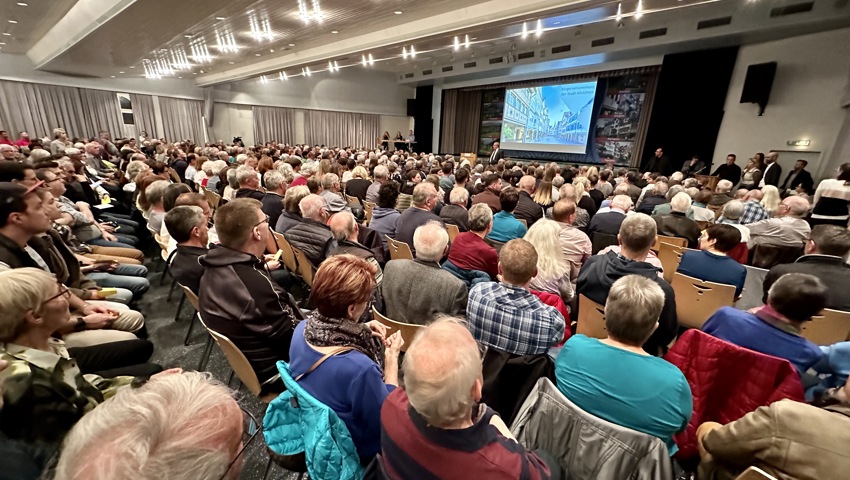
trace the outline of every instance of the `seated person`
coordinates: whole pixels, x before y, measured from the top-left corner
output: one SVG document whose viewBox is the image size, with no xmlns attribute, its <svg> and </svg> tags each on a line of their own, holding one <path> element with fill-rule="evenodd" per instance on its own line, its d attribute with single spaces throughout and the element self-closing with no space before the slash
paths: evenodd
<svg viewBox="0 0 850 480">
<path fill-rule="evenodd" d="M 202 317 L 207 327 L 229 338 L 250 362 L 260 382 L 264 383 L 277 375 L 276 361 L 289 359 L 289 348 L 295 323 L 302 317 L 300 309 L 291 301 L 291 297 L 272 280 L 264 261 L 264 255 L 271 231 L 267 225 L 268 217 L 261 211 L 262 203 L 251 198 L 238 198 L 218 208 L 215 213 L 215 221 L 221 246 L 213 249 L 198 261 L 205 269 L 199 285 L 199 299 Z M 265 387 L 266 391 L 282 388 L 282 381 Z"/>
<path fill-rule="evenodd" d="M 627 217 L 621 225 L 618 237 L 620 245 L 619 249 L 610 249 L 605 252 L 590 257 L 582 267 L 578 277 L 576 293 L 585 296 L 596 303 L 604 305 L 610 289 L 614 282 L 626 275 L 637 274 L 653 280 L 658 283 L 664 293 L 664 304 L 659 320 L 660 325 L 649 338 L 644 347 L 645 351 L 654 355 L 663 350 L 676 336 L 679 326 L 676 312 L 675 293 L 672 287 L 659 274 L 661 269 L 650 263 L 650 250 L 656 240 L 656 225 L 652 218 L 644 214 L 634 214 Z"/>
<path fill-rule="evenodd" d="M 762 244 L 780 246 L 802 246 L 808 238 L 811 231 L 809 224 L 804 218 L 808 214 L 809 204 L 807 200 L 797 196 L 791 196 L 782 200 L 779 206 L 775 217 L 747 224 L 750 231 L 750 241 L 748 245 L 751 250 L 757 245 Z"/>
<path fill-rule="evenodd" d="M 437 314 L 464 316 L 466 311 L 468 292 L 464 282 L 441 268 L 439 261 L 445 255 L 448 243 L 448 233 L 439 223 L 431 222 L 419 227 L 414 234 L 413 242 L 416 247 L 416 260 L 401 259 L 391 260 L 386 264 L 380 290 L 383 297 L 387 316 L 396 321 L 425 325 Z"/>
<path fill-rule="evenodd" d="M 207 245 L 209 240 L 207 221 L 201 208 L 196 206 L 176 206 L 165 215 L 164 223 L 171 236 L 177 243 L 177 249 L 173 256 L 169 269 L 171 273 L 180 285 L 185 286 L 197 295 L 199 290 L 200 281 L 205 269 L 198 262 L 200 257 L 208 253 Z"/>
<path fill-rule="evenodd" d="M 443 226 L 443 219 L 431 212 L 437 204 L 439 198 L 439 194 L 433 184 L 429 182 L 423 182 L 417 184 L 412 193 L 411 205 L 397 219 L 394 239 L 398 241 L 406 243 L 411 249 L 412 253 L 416 254 L 415 247 L 413 239 L 414 233 L 419 227 L 433 221 L 438 223 Z"/>
<path fill-rule="evenodd" d="M 678 449 L 672 435 L 684 430 L 689 422 L 693 407 L 690 387 L 682 372 L 675 366 L 662 359 L 648 355 L 642 347 L 659 324 L 658 320 L 665 302 L 665 294 L 656 282 L 639 275 L 627 275 L 617 280 L 611 287 L 605 305 L 605 324 L 609 337 L 601 340 L 579 335 L 572 335 L 556 358 L 555 367 L 558 389 L 569 399 L 586 412 L 616 424 L 657 437 L 665 442 L 671 457 Z"/>
<path fill-rule="evenodd" d="M 440 318 L 417 334 L 404 357 L 405 388 L 396 388 L 385 400 L 381 413 L 381 458 L 388 480 L 419 478 L 426 473 L 429 478 L 457 479 L 461 478 L 494 479 L 525 478 L 531 480 L 558 478 L 560 467 L 556 464 L 547 465 L 535 453 L 528 451 L 518 443 L 502 420 L 492 409 L 481 403 L 483 382 L 482 365 L 478 346 L 461 321 L 449 318 Z"/>
<path fill-rule="evenodd" d="M 330 258 L 320 267 L 315 276 L 310 296 L 317 309 L 296 327 L 290 350 L 292 378 L 306 375 L 298 382 L 309 394 L 335 412 L 346 425 L 361 459 L 371 459 L 380 451 L 380 413 L 382 404 L 387 395 L 398 386 L 398 355 L 404 342 L 399 331 L 384 339 L 387 327 L 374 320 L 364 324 L 357 321 L 369 305 L 374 285 L 375 266 L 351 255 L 338 255 Z M 310 374 L 306 374 L 316 362 L 339 347 L 351 347 L 351 350 L 331 356 Z"/>
<path fill-rule="evenodd" d="M 243 461 L 232 462 L 251 438 L 245 428 L 244 414 L 229 388 L 201 373 L 186 372 L 160 376 L 147 382 L 142 388 L 124 389 L 82 418 L 66 437 L 56 470 L 56 479 L 122 480 L 132 478 L 196 478 L 201 479 L 238 478 Z"/>
<path fill-rule="evenodd" d="M 519 197 L 519 191 L 513 187 L 505 187 L 499 194 L 500 205 L 501 209 L 498 213 L 494 214 L 493 221 L 493 225 L 487 238 L 496 242 L 505 243 L 517 238 L 521 238 L 527 233 L 527 227 L 517 220 L 512 213 L 516 207 Z"/>
<path fill-rule="evenodd" d="M 718 338 L 751 350 L 789 360 L 801 372 L 805 372 L 821 360 L 824 355 L 818 346 L 801 336 L 804 322 L 809 321 L 823 309 L 827 299 L 827 287 L 813 275 L 798 273 L 790 273 L 784 275 L 773 284 L 769 291 L 767 304 L 749 312 L 738 310 L 733 307 L 723 307 L 713 314 L 703 326 L 703 331 Z"/>
<path fill-rule="evenodd" d="M 530 282 L 537 274 L 537 253 L 531 243 L 522 239 L 513 239 L 500 250 L 498 267 L 502 282 L 484 282 L 476 284 L 470 289 L 467 316 L 470 330 L 477 341 L 500 351 L 517 355 L 545 354 L 552 345 L 561 341 L 564 337 L 565 319 L 555 308 L 545 304 L 528 290 Z"/>
<path fill-rule="evenodd" d="M 288 229 L 284 234 L 285 239 L 289 242 L 291 246 L 302 251 L 314 267 L 318 267 L 331 253 L 335 247 L 333 234 L 327 224 L 330 215 L 325 201 L 320 195 L 310 194 L 303 198 L 299 204 L 302 215 L 302 222 Z"/>
<path fill-rule="evenodd" d="M 493 212 L 486 204 L 476 204 L 471 207 L 468 213 L 468 221 L 469 231 L 458 234 L 452 243 L 449 251 L 448 260 L 457 268 L 468 271 L 475 270 L 487 273 L 494 281 L 498 274 L 498 254 L 494 248 L 486 243 L 484 239 L 491 230 L 493 221 Z"/>
<path fill-rule="evenodd" d="M 766 275 L 763 284 L 764 297 L 763 302 L 767 301 L 769 289 L 778 278 L 788 273 L 805 273 L 817 277 L 828 289 L 825 308 L 843 311 L 850 311 L 850 296 L 846 293 L 850 283 L 850 267 L 845 260 L 850 252 L 850 230 L 834 225 L 817 225 L 812 229 L 804 249 L 804 254 L 795 263 L 775 265 Z"/>
<path fill-rule="evenodd" d="M 848 459 L 846 452 L 842 447 L 850 442 L 850 380 L 845 386 L 831 390 L 818 404 L 821 408 L 786 399 L 760 408 L 733 422 L 723 425 L 712 422 L 703 423 L 697 431 L 701 460 L 699 470 L 701 479 L 716 479 L 735 478 L 750 466 L 756 466 L 775 478 L 816 479 L 843 478 L 847 471 Z"/>
<path fill-rule="evenodd" d="M 588 235 L 575 227 L 577 205 L 570 199 L 561 199 L 552 207 L 552 219 L 557 222 L 560 228 L 558 242 L 563 253 L 565 259 L 570 265 L 570 277 L 573 290 L 575 290 L 575 283 L 582 265 L 591 255 L 592 245 Z M 594 219 L 601 215 L 597 212 Z"/>
<path fill-rule="evenodd" d="M 450 191 L 449 197 L 451 204 L 444 206 L 440 211 L 440 216 L 446 224 L 452 224 L 458 227 L 459 232 L 466 232 L 469 230 L 467 204 L 469 197 L 469 193 L 467 189 L 463 187 L 456 187 Z"/>
<path fill-rule="evenodd" d="M 301 200 L 309 194 L 309 189 L 304 185 L 291 187 L 286 190 L 283 201 L 284 208 L 279 217 L 274 229 L 278 233 L 284 233 L 290 228 L 299 224 L 302 220 L 299 204 Z"/>
<path fill-rule="evenodd" d="M 672 210 L 670 214 L 661 215 L 657 215 L 653 217 L 657 225 L 657 234 L 666 236 L 684 238 L 688 240 L 688 248 L 697 248 L 701 230 L 695 221 L 686 217 L 686 213 L 691 207 L 692 202 L 690 197 L 687 193 L 681 192 L 675 195 L 671 200 L 670 204 Z"/>
<path fill-rule="evenodd" d="M 599 212 L 591 219 L 587 229 L 588 235 L 591 236 L 595 233 L 610 235 L 618 235 L 620 226 L 631 208 L 632 204 L 630 197 L 627 195 L 615 195 L 611 201 L 611 205 L 609 210 L 604 212 Z"/>
<path fill-rule="evenodd" d="M 375 279 L 376 285 L 381 285 L 383 274 L 379 263 L 375 257 L 374 252 L 364 245 L 358 242 L 359 228 L 354 216 L 350 211 L 343 211 L 332 216 L 329 222 L 329 226 L 337 243 L 337 247 L 333 253 L 335 255 L 349 254 L 365 260 L 375 267 Z"/>
<path fill-rule="evenodd" d="M 386 256 L 388 251 L 388 243 L 387 236 L 394 239 L 398 220 L 401 214 L 395 207 L 399 196 L 398 185 L 394 182 L 390 181 L 379 186 L 377 203 L 372 212 L 372 217 L 368 227 L 379 234 Z"/>
<path fill-rule="evenodd" d="M 683 253 L 677 272 L 705 281 L 735 286 L 735 297 L 739 298 L 743 290 L 747 273 L 745 267 L 726 255 L 742 241 L 740 231 L 731 225 L 716 224 L 708 227 L 700 238 L 700 251 L 687 250 Z"/>
</svg>

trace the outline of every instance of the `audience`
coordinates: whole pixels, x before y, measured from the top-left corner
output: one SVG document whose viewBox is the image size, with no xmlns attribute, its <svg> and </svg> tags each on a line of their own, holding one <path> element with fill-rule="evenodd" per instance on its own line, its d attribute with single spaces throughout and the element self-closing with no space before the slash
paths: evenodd
<svg viewBox="0 0 850 480">
<path fill-rule="evenodd" d="M 336 174 L 331 173 L 327 173 L 321 178 L 322 186 L 322 190 L 320 195 L 324 200 L 328 209 L 329 213 L 334 214 L 343 211 L 351 211 L 351 209 L 340 192 L 341 188 L 339 178 Z"/>
<path fill-rule="evenodd" d="M 170 271 L 179 284 L 188 288 L 197 295 L 199 291 L 200 282 L 205 269 L 199 264 L 199 258 L 208 253 L 209 232 L 208 221 L 200 207 L 192 205 L 175 207 L 166 214 L 164 223 L 170 234 L 177 243 L 176 251 L 173 255 L 170 266 Z"/>
<path fill-rule="evenodd" d="M 447 254 L 448 235 L 443 226 L 435 222 L 429 222 L 417 228 L 413 236 L 413 242 L 416 252 L 415 260 L 399 259 L 389 261 L 385 266 L 383 280 L 380 288 L 385 304 L 387 316 L 395 321 L 424 325 L 431 321 L 435 315 L 442 314 L 464 317 L 467 307 L 468 292 L 465 283 L 440 267 L 440 260 Z"/>
<path fill-rule="evenodd" d="M 812 224 L 819 224 L 823 223 L 846 227 L 850 218 L 850 162 L 838 166 L 836 179 L 824 179 L 819 183 L 812 200 L 813 208 L 811 218 Z"/>
<path fill-rule="evenodd" d="M 611 201 L 609 211 L 598 213 L 591 219 L 586 232 L 591 236 L 596 233 L 608 235 L 616 235 L 619 233 L 621 224 L 625 219 L 632 205 L 632 200 L 626 195 L 615 195 Z"/>
<path fill-rule="evenodd" d="M 730 201 L 735 200 L 730 191 L 734 185 L 730 180 L 720 180 L 717 184 L 715 191 L 708 205 L 715 206 L 715 207 L 724 205 Z"/>
<path fill-rule="evenodd" d="M 552 208 L 552 219 L 557 222 L 560 228 L 558 238 L 565 259 L 570 265 L 570 279 L 573 290 L 581 267 L 590 256 L 592 251 L 591 242 L 587 234 L 577 229 L 574 225 L 576 217 L 576 204 L 570 199 L 561 199 Z M 599 214 L 593 217 L 597 218 Z"/>
<path fill-rule="evenodd" d="M 590 257 L 583 266 L 579 274 L 576 293 L 582 295 L 599 304 L 605 304 L 612 285 L 622 277 L 636 274 L 654 280 L 661 288 L 664 294 L 663 307 L 658 320 L 659 326 L 643 345 L 645 351 L 654 355 L 664 350 L 676 336 L 678 328 L 674 289 L 658 275 L 661 269 L 647 262 L 647 257 L 657 238 L 655 220 L 644 214 L 634 214 L 624 219 L 618 234 L 619 252 L 611 251 Z"/>
<path fill-rule="evenodd" d="M 263 175 L 263 181 L 266 191 L 261 201 L 263 206 L 263 212 L 269 216 L 269 221 L 271 226 L 276 226 L 284 209 L 284 202 L 287 186 L 284 180 L 283 174 L 277 170 L 268 170 Z"/>
<path fill-rule="evenodd" d="M 397 219 L 394 239 L 398 241 L 406 243 L 411 249 L 412 253 L 416 253 L 413 240 L 414 232 L 421 226 L 433 221 L 437 222 L 443 227 L 443 220 L 432 212 L 438 200 L 439 196 L 436 189 L 432 183 L 428 182 L 423 182 L 417 184 L 413 190 L 411 204 Z"/>
<path fill-rule="evenodd" d="M 502 189 L 502 183 L 499 175 L 493 173 L 489 173 L 481 178 L 482 191 L 473 197 L 472 204 L 484 203 L 488 205 L 494 214 L 498 213 L 502 210 L 500 198 L 500 193 Z"/>
<path fill-rule="evenodd" d="M 470 289 L 467 316 L 470 330 L 475 338 L 482 344 L 502 352 L 518 355 L 545 354 L 551 346 L 564 338 L 565 319 L 555 308 L 545 304 L 528 290 L 530 282 L 537 274 L 538 255 L 531 243 L 522 239 L 515 239 L 508 242 L 499 253 L 499 282 L 484 282 L 476 284 Z"/>
<path fill-rule="evenodd" d="M 741 225 L 746 225 L 770 218 L 770 216 L 761 203 L 764 194 L 759 190 L 754 190 L 749 191 L 745 196 L 743 200 L 744 204 L 744 210 L 740 220 Z"/>
<path fill-rule="evenodd" d="M 804 219 L 808 211 L 809 205 L 806 200 L 796 196 L 790 196 L 781 201 L 776 217 L 763 220 L 746 225 L 750 232 L 749 248 L 752 249 L 758 245 L 789 246 L 802 246 L 807 239 L 811 231 L 811 227 Z"/>
<path fill-rule="evenodd" d="M 373 210 L 371 220 L 368 225 L 370 229 L 376 231 L 379 235 L 385 251 L 388 251 L 388 241 L 386 237 L 395 238 L 398 220 L 401 214 L 395 207 L 400 193 L 398 188 L 398 184 L 394 182 L 390 182 L 381 185 L 378 191 L 378 196 L 377 203 Z"/>
<path fill-rule="evenodd" d="M 735 297 L 739 298 L 743 290 L 747 272 L 744 266 L 728 256 L 729 252 L 741 243 L 740 231 L 733 226 L 719 224 L 709 226 L 702 234 L 700 238 L 699 251 L 688 250 L 683 253 L 677 271 L 685 275 L 705 281 L 735 286 Z"/>
<path fill-rule="evenodd" d="M 256 170 L 248 165 L 242 165 L 236 169 L 236 182 L 238 183 L 239 187 L 234 196 L 236 199 L 241 198 L 251 198 L 259 201 L 263 200 L 264 195 L 260 190 L 260 177 Z"/>
<path fill-rule="evenodd" d="M 670 202 L 672 210 L 670 214 L 663 215 L 659 215 L 652 217 L 655 221 L 657 226 L 657 234 L 667 236 L 683 238 L 687 239 L 687 243 L 688 248 L 697 248 L 701 230 L 695 221 L 686 217 L 686 213 L 691 207 L 691 199 L 689 195 L 685 193 L 677 193 Z"/>
<path fill-rule="evenodd" d="M 494 215 L 492 228 L 487 238 L 495 242 L 504 243 L 516 238 L 521 238 L 527 233 L 527 227 L 518 220 L 513 214 L 518 202 L 519 194 L 518 190 L 512 187 L 504 187 L 499 194 L 500 206 L 500 210 Z"/>
<path fill-rule="evenodd" d="M 451 191 L 449 197 L 451 203 L 443 207 L 440 212 L 440 218 L 447 224 L 451 224 L 458 227 L 459 232 L 465 232 L 469 230 L 467 205 L 469 198 L 469 192 L 464 187 L 454 187 Z"/>
<path fill-rule="evenodd" d="M 646 194 L 636 210 L 639 213 L 644 213 L 650 215 L 654 212 L 655 208 L 661 205 L 668 203 L 666 196 L 668 189 L 668 182 L 656 181 L 656 183 L 652 184 L 647 187 Z"/>
<path fill-rule="evenodd" d="M 283 234 L 292 227 L 299 224 L 303 220 L 299 205 L 302 199 L 310 194 L 309 189 L 304 185 L 293 187 L 288 188 L 284 196 L 283 203 L 283 209 L 275 226 L 274 231 Z"/>
<path fill-rule="evenodd" d="M 372 250 L 358 242 L 358 236 L 360 229 L 353 214 L 347 211 L 342 211 L 332 217 L 329 222 L 329 226 L 332 232 L 337 245 L 333 255 L 349 254 L 366 261 L 372 265 L 375 269 L 375 279 L 376 285 L 380 285 L 382 280 L 382 270 Z"/>
<path fill-rule="evenodd" d="M 518 201 L 516 206 L 512 212 L 517 219 L 525 220 L 528 227 L 531 227 L 535 222 L 543 217 L 544 207 L 537 203 L 532 197 L 536 189 L 536 180 L 533 176 L 527 175 L 520 178 L 518 186 Z M 548 185 L 547 187 L 551 192 L 551 188 Z M 551 206 L 550 202 L 547 206 Z"/>
<path fill-rule="evenodd" d="M 448 256 L 448 263 L 461 270 L 468 271 L 477 271 L 486 273 L 491 280 L 495 280 L 498 274 L 498 254 L 494 248 L 486 243 L 484 239 L 491 230 L 493 222 L 493 213 L 486 204 L 478 204 L 472 206 L 468 213 L 469 231 L 463 232 L 457 235 L 452 243 Z M 443 268 L 447 268 L 444 263 Z"/>
<path fill-rule="evenodd" d="M 389 181 L 389 172 L 386 166 L 382 165 L 378 165 L 373 171 L 374 180 L 367 190 L 365 197 L 365 201 L 373 203 L 378 203 L 379 195 L 379 191 L 383 185 Z M 390 208 L 394 208 L 394 206 Z"/>
<path fill-rule="evenodd" d="M 675 433 L 683 431 L 689 423 L 693 407 L 691 391 L 688 382 L 680 370 L 663 359 L 652 357 L 644 350 L 651 336 L 659 327 L 659 319 L 666 301 L 666 294 L 657 283 L 641 275 L 627 275 L 619 278 L 611 286 L 605 304 L 605 327 L 609 338 L 597 339 L 575 334 L 568 340 L 556 358 L 555 367 L 558 388 L 564 395 L 584 411 L 613 423 L 657 437 L 664 441 L 671 457 L 678 449 L 672 437 Z"/>
<path fill-rule="evenodd" d="M 318 267 L 333 251 L 336 247 L 332 232 L 327 223 L 330 216 L 327 204 L 321 196 L 313 194 L 308 194 L 299 203 L 302 218 L 300 222 L 284 232 L 284 236 L 291 246 L 302 251 L 313 267 Z"/>
<path fill-rule="evenodd" d="M 427 327 L 415 337 L 404 357 L 404 388 L 395 389 L 385 400 L 381 413 L 381 461 L 387 479 L 396 480 L 421 477 L 425 471 L 432 478 L 525 478 L 532 480 L 559 478 L 560 468 L 555 461 L 545 462 L 536 454 L 527 450 L 516 441 L 504 422 L 492 409 L 481 403 L 483 383 L 482 367 L 478 345 L 459 319 L 441 318 Z"/>
</svg>

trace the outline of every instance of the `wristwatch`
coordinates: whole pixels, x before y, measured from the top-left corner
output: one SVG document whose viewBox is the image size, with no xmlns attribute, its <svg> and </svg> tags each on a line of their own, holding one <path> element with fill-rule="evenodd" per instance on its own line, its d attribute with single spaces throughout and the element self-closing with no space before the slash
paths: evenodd
<svg viewBox="0 0 850 480">
<path fill-rule="evenodd" d="M 82 318 L 81 316 L 76 318 L 76 322 L 74 327 L 74 331 L 76 332 L 80 332 L 85 330 L 86 328 L 86 323 L 83 317 Z"/>
</svg>

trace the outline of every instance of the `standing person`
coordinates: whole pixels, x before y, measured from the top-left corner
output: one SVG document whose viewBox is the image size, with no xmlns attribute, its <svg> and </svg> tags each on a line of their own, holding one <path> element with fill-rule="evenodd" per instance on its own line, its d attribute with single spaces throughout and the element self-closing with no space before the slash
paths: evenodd
<svg viewBox="0 0 850 480">
<path fill-rule="evenodd" d="M 837 171 L 837 179 L 826 179 L 820 182 L 814 194 L 813 202 L 814 206 L 810 220 L 812 224 L 831 224 L 841 226 L 847 226 L 850 215 L 850 162 L 841 165 Z"/>
<path fill-rule="evenodd" d="M 759 183 L 759 187 L 763 187 L 767 185 L 778 187 L 782 171 L 781 167 L 778 163 L 778 159 L 779 155 L 778 152 L 769 152 L 765 157 L 766 166 L 763 172 L 763 177 Z"/>
<path fill-rule="evenodd" d="M 653 156 L 648 160 L 645 172 L 653 173 L 657 173 L 664 176 L 669 176 L 673 171 L 672 164 L 668 156 L 664 153 L 663 149 L 659 147 L 656 150 Z"/>
<path fill-rule="evenodd" d="M 504 153 L 500 146 L 500 141 L 495 141 L 492 145 L 492 149 L 489 158 L 489 164 L 494 165 L 498 164 L 500 159 L 501 161 L 504 157 Z"/>
<path fill-rule="evenodd" d="M 742 172 L 741 168 L 736 165 L 736 154 L 729 154 L 726 158 L 726 162 L 718 167 L 711 175 L 719 177 L 722 180 L 727 180 L 732 183 L 733 186 L 738 184 L 741 178 Z"/>
</svg>

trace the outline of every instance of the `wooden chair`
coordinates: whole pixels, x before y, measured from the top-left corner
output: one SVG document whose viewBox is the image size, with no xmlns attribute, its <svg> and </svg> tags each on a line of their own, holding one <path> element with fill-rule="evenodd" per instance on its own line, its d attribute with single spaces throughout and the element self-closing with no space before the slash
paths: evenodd
<svg viewBox="0 0 850 480">
<path fill-rule="evenodd" d="M 282 234 L 277 232 L 273 232 L 274 238 L 278 247 L 282 252 L 280 259 L 284 266 L 292 273 L 298 275 L 298 263 L 292 247 Z"/>
<path fill-rule="evenodd" d="M 179 176 L 176 171 L 172 168 L 168 168 L 169 175 L 173 182 L 178 184 L 183 183 L 180 179 Z"/>
<path fill-rule="evenodd" d="M 756 244 L 753 249 L 749 251 L 749 264 L 755 267 L 766 269 L 768 270 L 774 266 L 781 264 L 794 263 L 804 252 L 804 245 L 784 245 Z"/>
<path fill-rule="evenodd" d="M 821 316 L 813 317 L 812 321 L 804 322 L 803 327 L 802 336 L 814 343 L 820 345 L 831 345 L 838 342 L 842 342 L 850 340 L 850 312 L 841 311 L 828 309 L 824 309 Z"/>
<path fill-rule="evenodd" d="M 364 209 L 368 209 L 370 210 L 375 208 L 376 207 L 376 203 L 364 200 L 363 203 Z"/>
<path fill-rule="evenodd" d="M 404 242 L 397 241 L 388 236 L 385 237 L 388 239 L 388 245 L 391 260 L 402 259 L 414 260 L 412 252 L 408 244 Z"/>
<path fill-rule="evenodd" d="M 278 393 L 271 393 L 260 396 L 263 385 L 259 381 L 253 368 L 246 357 L 233 343 L 230 339 L 223 335 L 210 329 L 204 325 L 207 330 L 224 354 L 230 366 L 235 374 L 251 393 L 258 397 L 262 402 L 266 403 L 270 402 L 280 394 Z"/>
<path fill-rule="evenodd" d="M 360 198 L 346 194 L 344 194 L 345 199 L 347 202 L 349 206 L 353 204 L 359 206 L 361 206 Z"/>
<path fill-rule="evenodd" d="M 454 242 L 455 237 L 460 234 L 458 226 L 451 224 L 446 223 L 446 227 L 448 234 L 450 242 Z"/>
<path fill-rule="evenodd" d="M 364 200 L 363 203 L 364 210 L 364 214 L 366 219 L 366 223 L 367 227 L 371 222 L 373 214 L 373 211 L 377 204 L 370 202 Z"/>
<path fill-rule="evenodd" d="M 673 237 L 661 235 L 657 235 L 656 241 L 651 250 L 656 253 L 659 251 L 661 243 L 667 243 L 674 246 L 687 247 L 688 241 L 687 239 L 678 237 Z"/>
<path fill-rule="evenodd" d="M 527 228 L 528 228 L 528 225 L 526 220 L 524 219 L 516 219 L 521 223 Z"/>
<path fill-rule="evenodd" d="M 389 336 L 399 330 L 404 341 L 404 345 L 400 348 L 403 353 L 412 342 L 416 334 L 425 328 L 423 325 L 410 324 L 396 321 L 390 319 L 379 312 L 372 306 L 373 319 L 380 322 L 388 327 L 387 336 Z"/>
<path fill-rule="evenodd" d="M 306 256 L 303 251 L 295 247 L 291 247 L 297 263 L 297 270 L 298 274 L 307 285 L 311 288 L 316 269 Z"/>
<path fill-rule="evenodd" d="M 184 339 L 184 346 L 188 346 L 190 337 L 194 327 L 196 320 L 200 320 L 200 313 L 198 297 L 187 287 L 178 283 L 184 295 L 179 304 L 175 316 L 175 321 L 179 321 L 179 315 L 183 307 L 184 300 L 188 300 L 193 310 L 193 314 Z M 197 368 L 198 371 L 203 371 L 208 363 L 211 354 L 213 342 L 213 338 L 209 334 Z"/>
<path fill-rule="evenodd" d="M 498 255 L 506 243 L 507 242 L 501 242 L 493 240 L 488 237 L 484 238 L 485 243 L 486 243 L 494 248 L 497 252 Z"/>
<path fill-rule="evenodd" d="M 699 280 L 677 272 L 673 276 L 671 284 L 675 292 L 677 315 L 679 323 L 683 327 L 700 329 L 710 316 L 720 308 L 726 306 L 733 306 L 735 299 L 735 286 Z"/>
<path fill-rule="evenodd" d="M 683 253 L 689 249 L 664 242 L 660 245 L 657 256 L 662 265 L 663 271 L 663 277 L 668 283 L 672 281 L 673 275 L 676 271 L 681 260 Z"/>
<path fill-rule="evenodd" d="M 206 199 L 209 205 L 211 210 L 215 211 L 215 210 L 219 205 L 221 201 L 221 196 L 214 192 L 210 190 L 205 189 L 203 192 Z"/>
<path fill-rule="evenodd" d="M 751 466 L 739 475 L 735 480 L 778 480 L 777 478 L 769 474 L 757 467 Z"/>
<path fill-rule="evenodd" d="M 718 184 L 720 179 L 718 176 L 702 175 L 695 175 L 695 177 L 699 183 L 704 187 L 702 188 L 707 188 L 714 192 L 716 188 L 717 182 Z"/>
<path fill-rule="evenodd" d="M 576 333 L 584 335 L 591 338 L 603 339 L 608 337 L 605 325 L 605 317 L 604 306 L 593 301 L 583 295 L 579 295 L 579 300 L 578 321 Z"/>
</svg>

